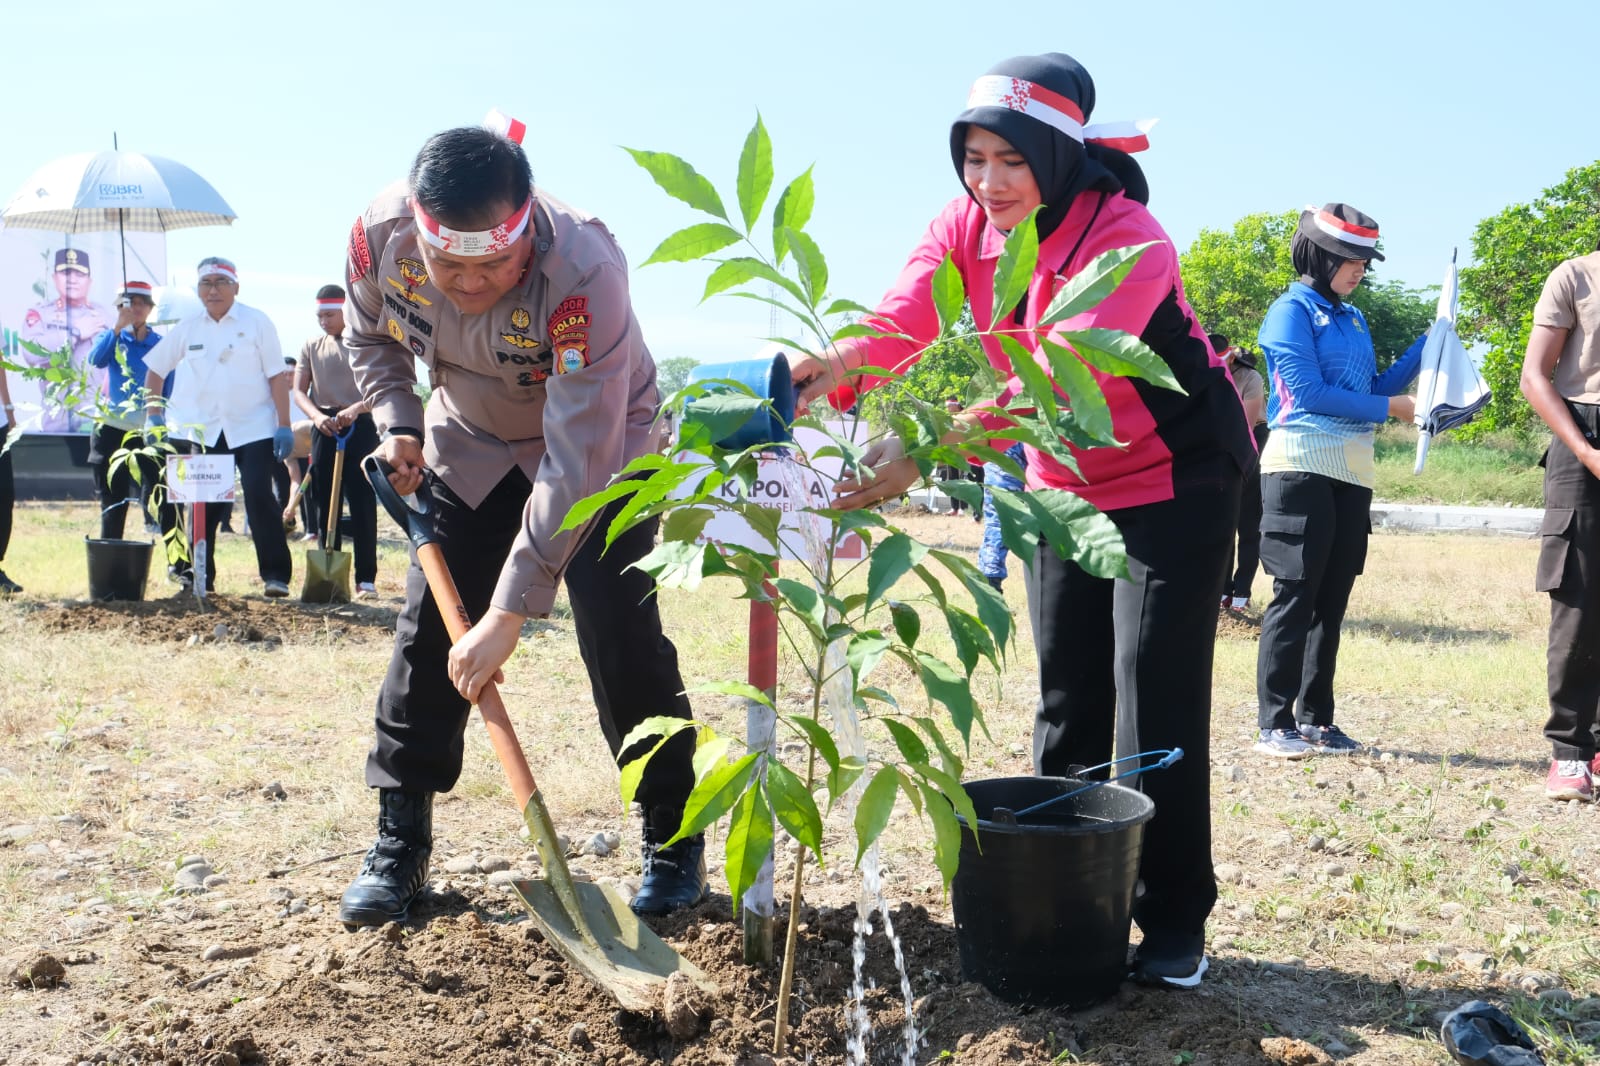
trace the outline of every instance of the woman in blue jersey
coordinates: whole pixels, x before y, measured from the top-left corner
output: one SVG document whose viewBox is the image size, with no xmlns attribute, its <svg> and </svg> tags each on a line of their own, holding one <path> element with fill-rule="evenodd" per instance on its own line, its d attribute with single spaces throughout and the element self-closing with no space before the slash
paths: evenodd
<svg viewBox="0 0 1600 1066">
<path fill-rule="evenodd" d="M 1297 760 L 1315 753 L 1348 754 L 1362 747 L 1334 724 L 1333 680 L 1342 622 L 1355 577 L 1362 572 L 1370 530 L 1369 511 L 1375 477 L 1374 427 L 1389 418 L 1411 421 L 1415 399 L 1402 393 L 1418 372 L 1422 337 L 1384 374 L 1377 374 L 1373 343 L 1362 313 L 1346 301 L 1364 278 L 1370 259 L 1380 259 L 1377 222 L 1348 205 L 1336 203 L 1302 213 L 1292 244 L 1292 262 L 1300 277 L 1270 308 L 1258 336 L 1270 369 L 1267 415 L 1271 434 L 1260 458 L 1262 503 L 1260 554 L 1263 567 L 1274 579 L 1274 596 L 1264 615 L 1258 653 L 1258 736 L 1257 753 Z"/>
</svg>

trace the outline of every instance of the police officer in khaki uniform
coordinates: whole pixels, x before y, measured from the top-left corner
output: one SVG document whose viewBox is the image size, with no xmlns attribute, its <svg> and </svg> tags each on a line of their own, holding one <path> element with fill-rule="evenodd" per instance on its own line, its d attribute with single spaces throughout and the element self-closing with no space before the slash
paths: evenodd
<svg viewBox="0 0 1600 1066">
<path fill-rule="evenodd" d="M 117 316 L 109 309 L 90 300 L 90 260 L 86 251 L 64 247 L 55 253 L 53 277 L 57 298 L 43 300 L 26 311 L 20 336 L 52 352 L 70 347 L 73 368 L 80 369 L 86 366 L 89 352 L 96 337 L 113 325 Z M 39 429 L 45 432 L 72 432 L 86 427 L 88 420 L 77 412 L 68 410 L 57 403 L 45 401 Z M 35 366 L 48 365 L 33 353 L 23 352 L 24 358 Z"/>
<path fill-rule="evenodd" d="M 427 479 L 437 500 L 443 550 L 475 626 L 454 650 L 413 555 L 393 656 L 376 707 L 376 741 L 367 759 L 366 780 L 380 795 L 379 837 L 342 901 L 340 920 L 363 925 L 402 919 L 427 878 L 433 793 L 451 789 L 459 775 L 469 703 L 514 650 L 525 619 L 547 616 L 564 579 L 601 726 L 614 756 L 630 729 L 652 715 L 691 716 L 672 643 L 664 636 L 649 576 L 629 566 L 653 548 L 654 522 L 638 525 L 601 554 L 614 505 L 583 530 L 556 532 L 572 504 L 604 487 L 630 459 L 658 449 L 656 371 L 632 311 L 625 258 L 605 225 L 537 190 L 520 144 L 480 127 L 439 133 L 423 146 L 406 181 L 384 190 L 356 223 L 350 239 L 345 317 L 354 373 L 382 435 L 377 451 L 395 470 L 392 485 L 407 494 Z M 644 810 L 644 878 L 632 905 L 640 913 L 661 913 L 698 902 L 707 895 L 702 836 L 657 850 L 676 830 L 693 783 L 691 731 L 680 732 L 650 761 L 637 795 Z M 413 389 L 417 359 L 430 368 L 433 390 L 425 412 Z"/>
</svg>

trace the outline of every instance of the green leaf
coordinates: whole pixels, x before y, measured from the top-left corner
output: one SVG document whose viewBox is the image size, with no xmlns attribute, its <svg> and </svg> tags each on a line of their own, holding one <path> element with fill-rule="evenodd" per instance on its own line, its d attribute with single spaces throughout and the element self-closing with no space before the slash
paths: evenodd
<svg viewBox="0 0 1600 1066">
<path fill-rule="evenodd" d="M 1027 293 L 1037 264 L 1038 240 L 1036 221 L 1041 207 L 1035 207 L 1009 234 L 997 264 L 994 278 L 993 315 L 988 328 L 992 331 L 998 329 L 1001 322 L 1009 316 Z"/>
<path fill-rule="evenodd" d="M 800 230 L 809 221 L 814 203 L 814 193 L 812 169 L 808 167 L 806 171 L 789 184 L 781 195 L 773 211 L 773 248 L 776 262 L 781 265 L 788 253 L 786 234 L 789 229 Z"/>
<path fill-rule="evenodd" d="M 727 221 L 726 212 L 712 183 L 700 174 L 686 161 L 672 154 L 625 148 L 638 164 L 645 169 L 666 193 L 696 209 Z"/>
<path fill-rule="evenodd" d="M 959 863 L 961 838 L 961 828 L 950 803 L 938 790 L 925 782 L 917 782 L 925 798 L 925 807 L 934 832 L 934 859 L 941 876 L 944 892 L 948 894 Z"/>
<path fill-rule="evenodd" d="M 957 656 L 967 676 L 971 676 L 981 658 L 995 658 L 992 641 L 975 616 L 953 604 L 948 604 L 942 609 Z"/>
<path fill-rule="evenodd" d="M 865 771 L 866 765 L 860 758 L 853 756 L 841 757 L 838 768 L 831 770 L 826 779 L 830 798 L 830 806 L 848 790 Z"/>
<path fill-rule="evenodd" d="M 854 818 L 854 825 L 857 841 L 856 865 L 859 864 L 866 851 L 885 829 L 891 816 L 899 786 L 899 775 L 895 768 L 886 766 L 877 771 L 864 790 Z"/>
<path fill-rule="evenodd" d="M 1056 292 L 1037 324 L 1042 327 L 1064 321 L 1093 309 L 1111 294 L 1134 268 L 1147 250 L 1160 242 L 1151 241 L 1140 245 L 1110 250 L 1098 256 L 1064 283 Z"/>
<path fill-rule="evenodd" d="M 914 655 L 918 664 L 919 677 L 930 698 L 945 705 L 951 716 L 952 721 L 966 742 L 970 743 L 970 730 L 976 714 L 967 677 L 958 673 L 946 663 L 924 652 L 916 651 Z"/>
<path fill-rule="evenodd" d="M 832 736 L 822 724 L 811 718 L 801 715 L 785 715 L 784 719 L 804 734 L 809 744 L 825 762 L 830 772 L 838 769 L 840 765 L 840 756 Z"/>
<path fill-rule="evenodd" d="M 890 647 L 890 641 L 878 629 L 857 633 L 851 637 L 846 647 L 846 658 L 858 685 L 865 676 L 870 673 Z"/>
<path fill-rule="evenodd" d="M 940 755 L 940 760 L 945 772 L 958 781 L 963 773 L 964 762 L 949 746 L 935 720 L 924 717 L 918 717 L 913 720 L 929 737 L 934 743 Z"/>
<path fill-rule="evenodd" d="M 1108 517 L 1077 495 L 1056 488 L 1027 491 L 1021 497 L 1036 519 L 1041 533 L 1061 558 L 1069 559 L 1093 576 L 1108 578 L 1125 578 L 1129 576 L 1125 547 L 1119 531 Z"/>
<path fill-rule="evenodd" d="M 979 819 L 968 794 L 958 779 L 925 763 L 913 765 L 912 770 L 932 783 L 954 807 L 956 812 L 966 819 L 969 826 L 975 827 Z"/>
<path fill-rule="evenodd" d="M 757 768 L 758 753 L 750 753 L 731 763 L 724 763 L 715 767 L 697 783 L 686 802 L 683 826 L 666 844 L 700 833 L 730 810 L 747 788 Z"/>
<path fill-rule="evenodd" d="M 820 847 L 822 832 L 822 817 L 811 794 L 799 777 L 776 760 L 767 762 L 767 788 L 773 812 L 778 822 L 790 836 L 812 851 L 820 864 L 823 859 Z"/>
<path fill-rule="evenodd" d="M 821 250 L 812 238 L 801 230 L 791 227 L 785 231 L 786 243 L 796 262 L 802 285 L 808 296 L 808 303 L 815 304 L 820 302 L 826 291 L 828 280 L 828 268 Z"/>
<path fill-rule="evenodd" d="M 683 542 L 664 541 L 632 566 L 650 575 L 660 586 L 668 588 L 682 588 L 691 592 L 699 587 L 703 574 L 707 553 L 715 554 L 714 546 Z"/>
<path fill-rule="evenodd" d="M 733 681 L 709 681 L 687 688 L 685 692 L 692 693 L 708 692 L 736 697 L 762 704 L 770 708 L 774 707 L 772 699 L 763 690 L 745 682 Z"/>
<path fill-rule="evenodd" d="M 707 379 L 695 384 L 706 386 L 708 390 L 686 406 L 682 420 L 682 427 L 704 426 L 709 441 L 721 441 L 730 436 L 748 421 L 766 410 L 768 401 L 755 395 L 742 383 L 719 379 Z"/>
<path fill-rule="evenodd" d="M 878 543 L 870 554 L 867 584 L 867 602 L 868 606 L 880 599 L 904 576 L 919 564 L 929 551 L 926 547 L 906 534 L 897 532 Z"/>
<path fill-rule="evenodd" d="M 1041 342 L 1051 366 L 1055 381 L 1066 393 L 1072 417 L 1081 429 L 1099 443 L 1116 444 L 1109 407 L 1101 388 L 1088 367 L 1070 350 L 1046 337 Z"/>
<path fill-rule="evenodd" d="M 832 333 L 830 339 L 834 342 L 856 337 L 879 337 L 906 340 L 912 340 L 907 334 L 888 331 L 866 323 L 847 323 L 836 330 Z"/>
<path fill-rule="evenodd" d="M 645 266 L 660 262 L 677 262 L 690 261 L 712 254 L 742 239 L 742 235 L 731 227 L 720 223 L 700 223 L 682 229 L 664 239 L 641 266 Z"/>
<path fill-rule="evenodd" d="M 947 252 L 931 278 L 931 294 L 938 317 L 941 338 L 948 336 L 957 326 L 962 316 L 966 300 L 966 295 L 963 280 L 953 261 L 952 253 Z"/>
<path fill-rule="evenodd" d="M 739 263 L 741 269 L 750 272 L 750 280 L 763 280 L 782 289 L 803 305 L 807 302 L 805 293 L 797 282 L 760 259 L 745 257 L 724 261 L 724 266 L 730 263 Z M 780 302 L 777 306 L 795 313 L 789 306 Z M 749 293 L 736 294 L 752 299 L 757 294 Z M 801 348 L 799 344 L 791 344 L 792 347 Z"/>
<path fill-rule="evenodd" d="M 707 280 L 701 300 L 703 302 L 712 296 L 757 278 L 760 274 L 751 264 L 762 265 L 759 261 L 745 257 L 723 260 L 713 271 Z"/>
<path fill-rule="evenodd" d="M 646 739 L 657 736 L 668 738 L 687 728 L 698 728 L 698 722 L 674 716 L 657 715 L 648 718 L 635 727 L 624 737 L 618 750 L 626 751 Z"/>
<path fill-rule="evenodd" d="M 772 146 L 770 138 L 758 112 L 755 124 L 748 135 L 740 156 L 736 185 L 738 198 L 746 230 L 752 229 L 761 212 L 773 181 Z"/>
<path fill-rule="evenodd" d="M 670 738 L 664 736 L 647 751 L 620 766 L 619 792 L 622 804 L 626 806 L 632 804 L 646 768 L 653 757 Z"/>
<path fill-rule="evenodd" d="M 821 640 L 825 634 L 825 603 L 812 585 L 785 578 L 777 578 L 773 583 L 794 614 L 804 622 L 813 635 Z"/>
<path fill-rule="evenodd" d="M 628 480 L 613 483 L 574 503 L 569 510 L 558 531 L 565 531 L 576 528 L 585 524 L 614 500 L 637 492 L 643 485 L 642 481 Z"/>
<path fill-rule="evenodd" d="M 716 513 L 711 507 L 679 507 L 668 513 L 662 522 L 661 533 L 662 540 L 695 543 L 701 538 L 705 526 Z"/>
<path fill-rule="evenodd" d="M 857 688 L 856 694 L 858 707 L 865 707 L 865 701 L 870 700 L 883 703 L 895 710 L 899 709 L 898 703 L 892 694 L 876 686 L 862 686 Z M 896 651 L 897 656 L 904 653 Z"/>
<path fill-rule="evenodd" d="M 1037 362 L 1034 354 L 1014 337 L 1007 334 L 999 334 L 998 338 L 1002 349 L 1011 365 L 1013 372 L 1022 384 L 1025 397 L 1038 407 L 1046 418 L 1053 420 L 1057 417 L 1058 405 L 1054 385 L 1048 374 Z"/>
<path fill-rule="evenodd" d="M 1038 538 L 1032 513 L 1021 499 L 1022 493 L 991 486 L 987 489 L 991 504 L 1000 523 L 1002 540 L 1008 550 L 1017 556 L 1027 566 L 1031 566 L 1038 543 Z"/>
<path fill-rule="evenodd" d="M 898 749 L 908 763 L 928 762 L 929 752 L 914 730 L 894 718 L 881 718 L 882 723 L 892 736 Z"/>
<path fill-rule="evenodd" d="M 890 600 L 888 604 L 893 624 L 900 642 L 908 647 L 914 646 L 920 634 L 921 624 L 920 616 L 915 608 L 903 602 Z"/>
<path fill-rule="evenodd" d="M 875 311 L 855 301 L 843 298 L 832 300 L 822 312 L 824 316 L 832 316 L 847 313 L 853 313 L 864 316 L 873 315 Z"/>
<path fill-rule="evenodd" d="M 763 865 L 773 853 L 774 840 L 771 811 L 761 789 L 753 788 L 740 796 L 729 827 L 726 848 L 726 869 L 735 913 L 737 913 L 746 892 L 755 882 Z"/>
<path fill-rule="evenodd" d="M 708 728 L 702 731 L 702 736 L 709 735 L 710 739 L 697 744 L 692 758 L 695 780 L 701 780 L 717 766 L 724 763 L 732 743 L 733 738 L 716 734 Z"/>
<path fill-rule="evenodd" d="M 911 805 L 915 814 L 920 817 L 922 813 L 922 797 L 916 781 L 906 774 L 897 770 L 898 785 Z"/>
<path fill-rule="evenodd" d="M 1086 363 L 1107 374 L 1119 377 L 1138 377 L 1157 385 L 1186 395 L 1167 363 L 1139 338 L 1121 330 L 1092 328 L 1064 333 L 1063 337 Z"/>
</svg>

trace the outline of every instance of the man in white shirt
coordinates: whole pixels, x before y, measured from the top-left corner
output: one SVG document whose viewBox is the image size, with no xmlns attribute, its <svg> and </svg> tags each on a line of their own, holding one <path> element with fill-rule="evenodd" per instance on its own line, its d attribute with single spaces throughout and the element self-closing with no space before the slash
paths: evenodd
<svg viewBox="0 0 1600 1066">
<path fill-rule="evenodd" d="M 147 429 L 168 424 L 171 438 L 180 450 L 193 453 L 232 453 L 244 491 L 246 511 L 267 597 L 287 597 L 292 562 L 272 485 L 273 470 L 294 448 L 289 412 L 290 376 L 274 326 L 264 313 L 235 301 L 239 286 L 235 264 L 219 257 L 207 257 L 198 266 L 198 292 L 206 312 L 181 321 L 147 356 Z M 215 544 L 221 508 L 207 508 L 207 543 Z M 162 377 L 175 372 L 172 393 L 163 412 L 160 399 Z M 180 578 L 193 580 L 186 562 L 179 569 Z M 214 586 L 214 569 L 207 569 L 207 592 Z"/>
</svg>

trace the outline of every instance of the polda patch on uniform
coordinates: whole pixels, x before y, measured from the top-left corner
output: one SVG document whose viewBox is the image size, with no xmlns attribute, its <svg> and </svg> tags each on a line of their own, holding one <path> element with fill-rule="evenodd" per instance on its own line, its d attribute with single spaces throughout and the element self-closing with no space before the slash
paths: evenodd
<svg viewBox="0 0 1600 1066">
<path fill-rule="evenodd" d="M 588 365 L 587 350 L 587 343 L 573 342 L 566 346 L 558 349 L 555 359 L 555 369 L 558 374 L 570 373 L 581 369 Z"/>
<path fill-rule="evenodd" d="M 349 237 L 348 259 L 349 281 L 353 282 L 364 278 L 370 270 L 371 258 L 362 218 L 358 217 L 354 223 Z"/>
<path fill-rule="evenodd" d="M 554 337 L 577 330 L 587 330 L 590 324 L 590 317 L 587 311 L 587 298 L 582 296 L 565 298 L 548 319 L 547 334 Z"/>
</svg>

